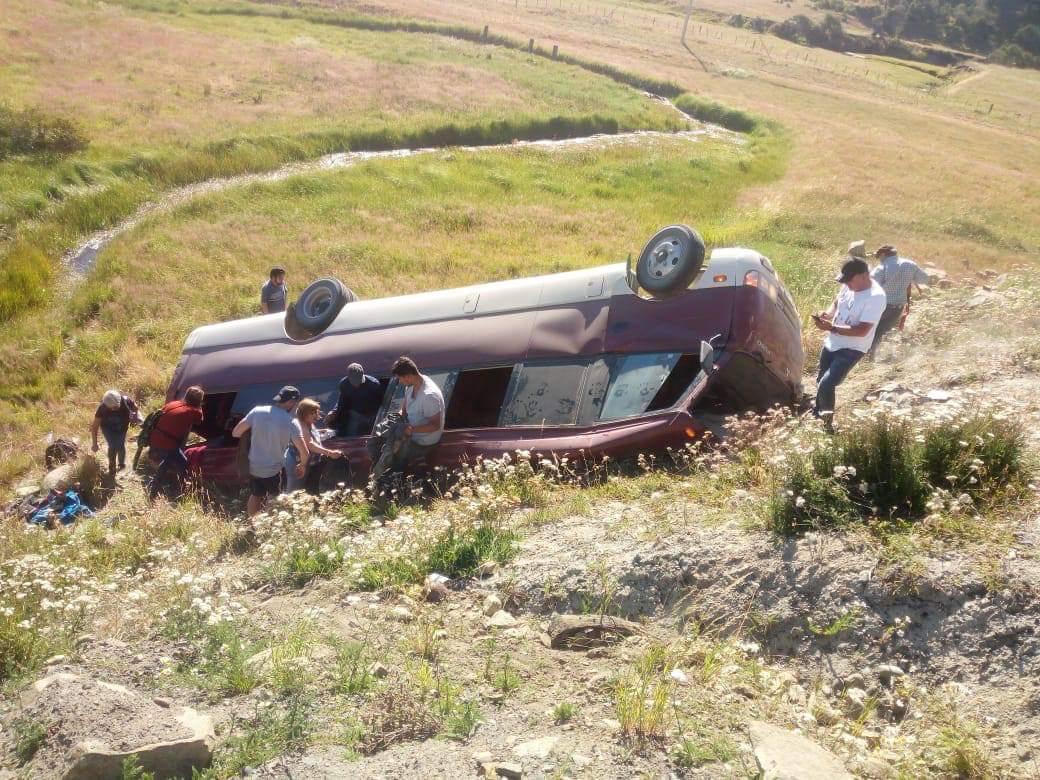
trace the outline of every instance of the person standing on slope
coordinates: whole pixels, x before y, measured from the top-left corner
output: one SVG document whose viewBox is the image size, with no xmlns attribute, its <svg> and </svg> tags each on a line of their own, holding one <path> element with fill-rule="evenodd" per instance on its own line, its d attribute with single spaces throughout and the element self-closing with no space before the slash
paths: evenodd
<svg viewBox="0 0 1040 780">
<path fill-rule="evenodd" d="M 832 430 L 836 389 L 871 347 L 875 331 L 886 306 L 885 290 L 871 277 L 867 262 L 858 258 L 848 258 L 835 280 L 844 285 L 828 311 L 811 315 L 816 328 L 827 332 L 820 358 L 814 414 L 823 420 L 828 430 Z"/>
<path fill-rule="evenodd" d="M 875 354 L 877 349 L 885 335 L 898 325 L 900 329 L 910 311 L 910 285 L 929 285 L 930 276 L 912 260 L 900 257 L 892 245 L 884 245 L 877 249 L 875 254 L 878 264 L 871 273 L 873 279 L 883 288 L 886 295 L 886 308 L 877 326 L 869 352 L 872 358 Z"/>
</svg>

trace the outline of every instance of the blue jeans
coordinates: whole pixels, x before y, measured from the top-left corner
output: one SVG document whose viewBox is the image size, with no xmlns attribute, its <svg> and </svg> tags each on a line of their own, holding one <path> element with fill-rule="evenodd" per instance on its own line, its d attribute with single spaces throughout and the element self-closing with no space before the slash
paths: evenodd
<svg viewBox="0 0 1040 780">
<path fill-rule="evenodd" d="M 125 444 L 127 433 L 127 429 L 116 430 L 112 430 L 102 427 L 101 430 L 107 445 L 107 449 L 109 466 L 110 471 L 114 470 L 117 462 L 120 467 L 124 467 L 126 458 Z"/>
<path fill-rule="evenodd" d="M 848 348 L 830 351 L 825 348 L 821 351 L 817 384 L 817 392 L 814 411 L 817 417 L 833 414 L 835 403 L 835 395 L 837 386 L 845 379 L 849 372 L 865 354 L 861 351 Z"/>
<path fill-rule="evenodd" d="M 302 477 L 296 477 L 296 467 L 300 461 L 296 448 L 294 446 L 290 446 L 286 449 L 284 459 L 285 479 L 283 492 L 290 493 L 296 491 L 305 489 L 306 484 L 306 474 Z"/>
</svg>

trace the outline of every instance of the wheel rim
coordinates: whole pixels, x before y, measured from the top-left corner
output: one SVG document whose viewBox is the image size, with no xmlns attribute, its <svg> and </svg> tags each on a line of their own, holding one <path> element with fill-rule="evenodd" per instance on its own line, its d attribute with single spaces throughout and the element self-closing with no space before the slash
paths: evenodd
<svg viewBox="0 0 1040 780">
<path fill-rule="evenodd" d="M 654 245 L 650 251 L 647 267 L 650 275 L 655 278 L 662 279 L 667 277 L 678 268 L 679 262 L 685 251 L 685 245 L 681 239 L 674 237 L 669 237 L 661 240 Z"/>
</svg>

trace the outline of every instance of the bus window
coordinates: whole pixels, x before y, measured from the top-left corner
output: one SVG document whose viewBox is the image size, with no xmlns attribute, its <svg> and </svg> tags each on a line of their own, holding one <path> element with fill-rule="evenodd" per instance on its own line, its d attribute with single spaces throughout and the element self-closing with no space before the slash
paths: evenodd
<svg viewBox="0 0 1040 780">
<path fill-rule="evenodd" d="M 502 414 L 501 425 L 508 426 L 571 425 L 576 422 L 580 398 L 587 366 L 584 362 L 546 364 L 530 363 L 522 365 L 514 375 Z"/>
<path fill-rule="evenodd" d="M 514 369 L 513 365 L 503 367 L 476 369 L 460 371 L 455 381 L 450 403 L 446 405 L 445 428 L 450 429 L 493 427 L 497 424 Z"/>
<path fill-rule="evenodd" d="M 680 353 L 657 353 L 620 356 L 614 366 L 609 387 L 600 417 L 601 420 L 612 420 L 641 414 L 647 411 L 679 360 Z"/>
</svg>

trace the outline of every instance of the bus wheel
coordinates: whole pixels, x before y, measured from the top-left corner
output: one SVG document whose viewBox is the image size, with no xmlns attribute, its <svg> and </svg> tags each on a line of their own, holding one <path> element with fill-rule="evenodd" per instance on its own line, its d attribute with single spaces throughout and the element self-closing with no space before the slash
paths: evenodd
<svg viewBox="0 0 1040 780">
<path fill-rule="evenodd" d="M 344 305 L 356 300 L 354 293 L 336 278 L 321 278 L 310 284 L 301 294 L 295 306 L 294 315 L 297 323 L 313 335 L 323 332 L 335 319 Z"/>
<path fill-rule="evenodd" d="M 688 288 L 702 268 L 705 256 L 705 243 L 698 233 L 685 225 L 672 225 L 659 230 L 650 240 L 641 252 L 636 267 L 636 274 L 639 285 L 654 297 L 663 298 L 674 296 Z"/>
</svg>

